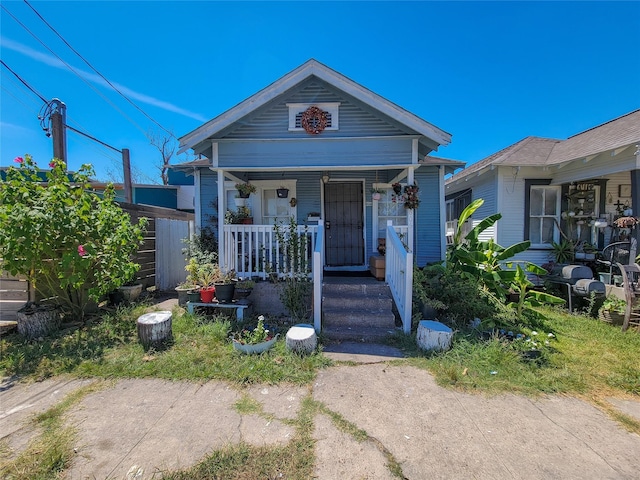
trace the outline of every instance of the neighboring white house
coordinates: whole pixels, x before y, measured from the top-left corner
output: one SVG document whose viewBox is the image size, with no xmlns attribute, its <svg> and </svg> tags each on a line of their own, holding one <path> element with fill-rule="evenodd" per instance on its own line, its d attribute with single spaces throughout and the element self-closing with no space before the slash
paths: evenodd
<svg viewBox="0 0 640 480">
<path fill-rule="evenodd" d="M 591 243 L 600 249 L 629 232 L 612 228 L 612 220 L 621 215 L 640 212 L 640 109 L 627 114 L 563 140 L 528 137 L 470 166 L 445 181 L 447 221 L 453 222 L 465 206 L 475 199 L 482 198 L 486 202 L 474 215 L 473 224 L 498 211 L 503 217 L 486 235 L 505 247 L 524 240 L 531 240 L 531 248 L 517 258 L 542 264 L 550 259 L 551 243 L 560 241 L 561 231 L 571 239 Z M 596 219 L 606 220 L 608 227 L 597 228 Z"/>
</svg>

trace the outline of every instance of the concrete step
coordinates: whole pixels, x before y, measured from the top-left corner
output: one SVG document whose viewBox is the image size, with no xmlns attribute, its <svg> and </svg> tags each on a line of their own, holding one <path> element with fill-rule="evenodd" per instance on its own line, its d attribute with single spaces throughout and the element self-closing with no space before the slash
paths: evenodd
<svg viewBox="0 0 640 480">
<path fill-rule="evenodd" d="M 347 283 L 327 282 L 323 283 L 323 296 L 344 295 L 350 295 L 390 297 L 390 292 L 389 287 L 385 284 L 374 280 L 375 283 Z"/>
<path fill-rule="evenodd" d="M 323 336 L 330 341 L 345 342 L 377 343 L 384 342 L 387 338 L 395 333 L 395 328 L 365 327 L 328 326 L 323 326 Z"/>
<path fill-rule="evenodd" d="M 349 309 L 385 310 L 391 311 L 393 303 L 392 297 L 384 296 L 361 295 L 345 294 L 340 295 L 336 294 L 332 294 L 328 295 L 324 295 L 322 300 L 323 308 L 334 309 L 342 308 Z"/>
<path fill-rule="evenodd" d="M 326 307 L 323 304 L 322 316 L 323 314 L 323 326 L 343 326 L 347 327 L 366 326 L 385 328 L 395 328 L 395 317 L 390 308 L 384 309 L 356 308 Z"/>
</svg>

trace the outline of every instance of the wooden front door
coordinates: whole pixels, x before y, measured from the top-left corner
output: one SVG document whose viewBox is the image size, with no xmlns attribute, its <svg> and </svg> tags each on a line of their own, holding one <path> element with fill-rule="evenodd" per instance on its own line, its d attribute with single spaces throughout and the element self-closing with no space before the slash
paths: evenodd
<svg viewBox="0 0 640 480">
<path fill-rule="evenodd" d="M 358 182 L 334 182 L 325 184 L 325 198 L 324 203 L 325 213 L 326 243 L 325 247 L 326 257 L 325 261 L 327 266 L 331 267 L 350 266 L 362 266 L 364 262 L 363 196 L 362 183 Z"/>
</svg>

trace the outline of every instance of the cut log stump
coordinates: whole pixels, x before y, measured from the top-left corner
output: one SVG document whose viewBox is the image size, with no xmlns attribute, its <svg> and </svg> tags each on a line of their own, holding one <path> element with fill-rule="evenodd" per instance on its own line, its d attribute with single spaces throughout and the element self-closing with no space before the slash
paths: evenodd
<svg viewBox="0 0 640 480">
<path fill-rule="evenodd" d="M 429 320 L 421 320 L 419 324 L 417 332 L 417 343 L 420 348 L 427 351 L 444 351 L 450 349 L 451 347 L 453 332 L 450 328 L 440 322 Z"/>
<path fill-rule="evenodd" d="M 16 312 L 17 320 L 17 325 L 18 333 L 28 340 L 31 340 L 46 336 L 53 333 L 59 329 L 61 319 L 58 311 L 55 306 L 43 304 L 35 304 L 30 302 Z"/>
<path fill-rule="evenodd" d="M 139 317 L 137 321 L 137 329 L 139 341 L 147 351 L 152 348 L 159 349 L 166 347 L 172 340 L 172 313 L 169 311 L 159 311 L 145 314 Z"/>
<path fill-rule="evenodd" d="M 297 324 L 290 328 L 286 335 L 286 347 L 295 352 L 301 354 L 310 354 L 317 348 L 317 336 L 314 327 L 309 324 Z"/>
</svg>

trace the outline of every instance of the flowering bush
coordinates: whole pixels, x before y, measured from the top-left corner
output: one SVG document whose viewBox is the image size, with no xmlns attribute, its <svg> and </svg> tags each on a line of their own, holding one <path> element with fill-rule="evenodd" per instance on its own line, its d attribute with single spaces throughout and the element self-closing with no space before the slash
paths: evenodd
<svg viewBox="0 0 640 480">
<path fill-rule="evenodd" d="M 270 341 L 273 337 L 269 329 L 266 329 L 264 325 L 265 316 L 261 315 L 258 318 L 258 324 L 253 330 L 243 329 L 242 331 L 235 334 L 233 340 L 244 345 L 254 345 L 265 342 Z"/>
<path fill-rule="evenodd" d="M 120 286 L 128 279 L 134 276 L 139 266 L 130 260 L 142 242 L 146 219 L 141 219 L 137 225 L 132 225 L 130 218 L 115 202 L 113 185 L 109 185 L 101 196 L 92 190 L 89 181 L 93 171 L 90 165 L 84 164 L 77 173 L 67 174 L 65 162 L 55 159 L 49 163 L 51 170 L 46 173 L 46 184 L 38 173 L 37 165 L 28 154 L 15 160 L 18 166 L 7 169 L 6 179 L 0 182 L 0 268 L 13 274 L 26 276 L 42 298 L 53 297 L 76 318 L 82 319 L 90 298 L 94 300 Z"/>
</svg>

